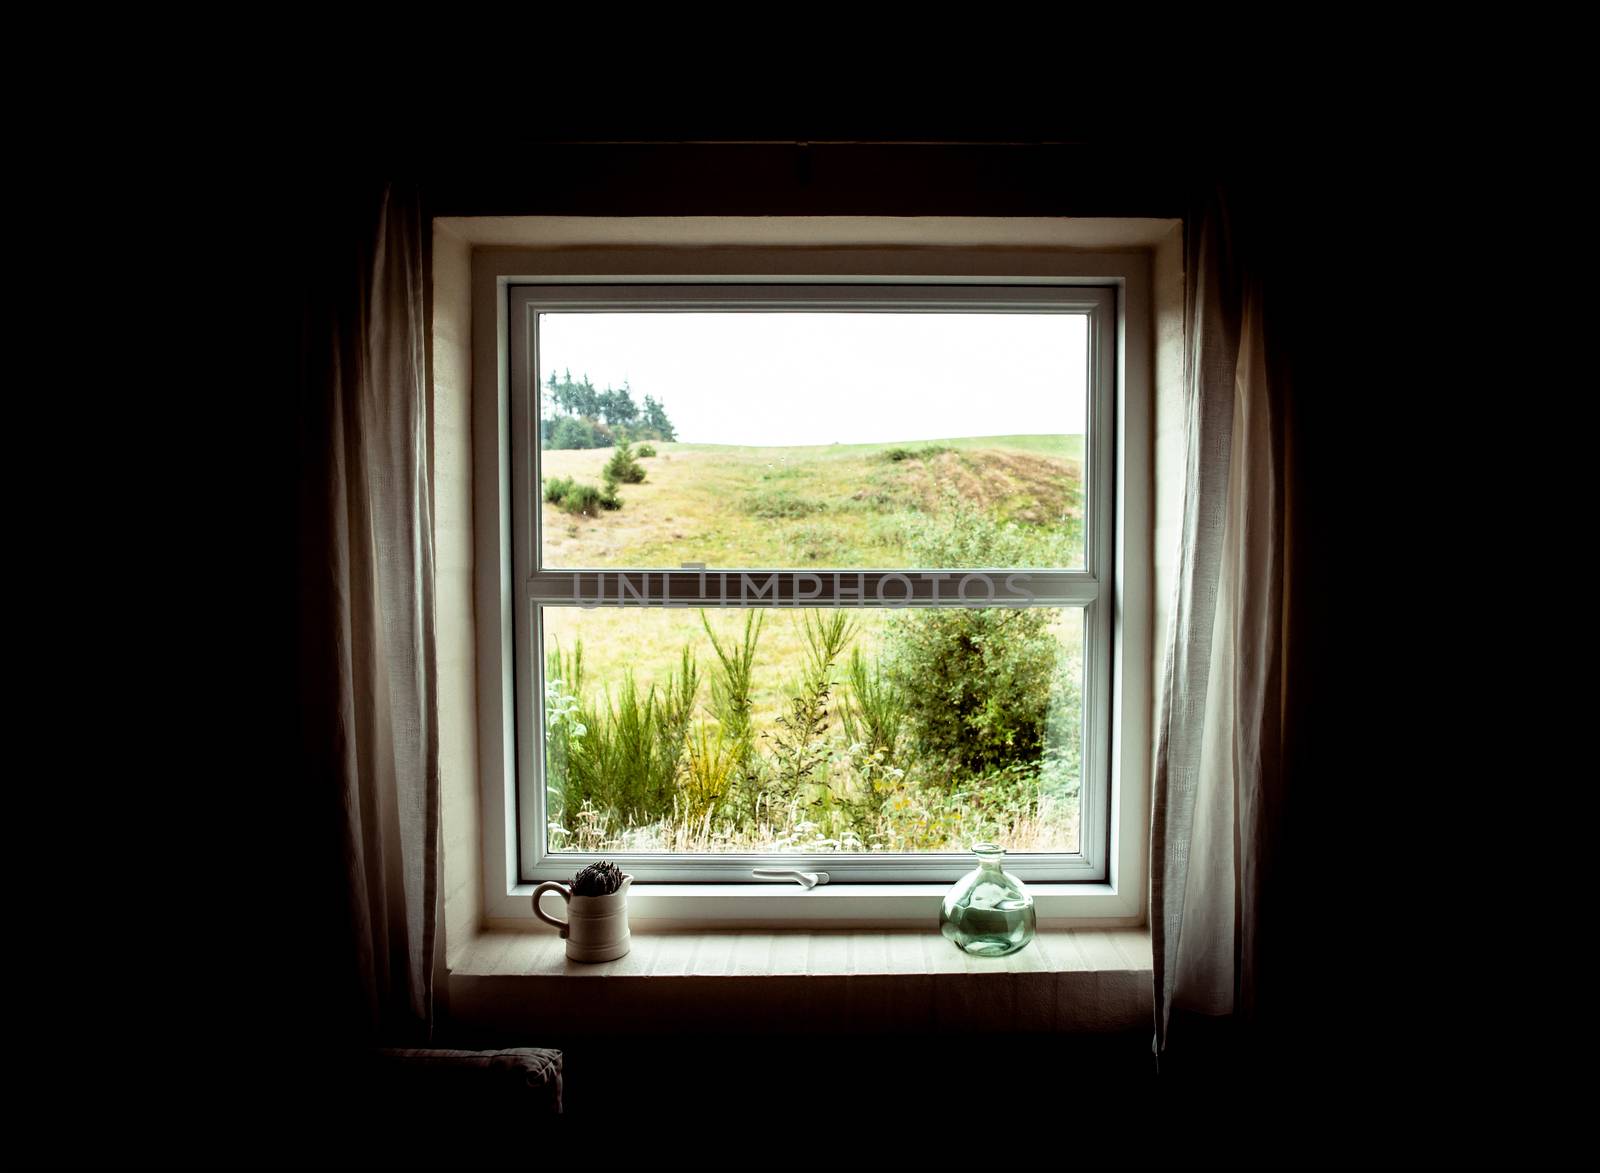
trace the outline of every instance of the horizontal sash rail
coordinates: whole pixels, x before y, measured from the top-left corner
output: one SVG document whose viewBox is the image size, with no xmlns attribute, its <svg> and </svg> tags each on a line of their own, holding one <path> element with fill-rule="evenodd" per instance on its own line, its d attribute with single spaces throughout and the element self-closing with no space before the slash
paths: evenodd
<svg viewBox="0 0 1600 1173">
<path fill-rule="evenodd" d="M 528 600 L 544 605 L 697 607 L 806 606 L 818 607 L 1053 606 L 1087 606 L 1098 599 L 1099 583 L 1085 572 L 1008 570 L 836 570 L 810 571 L 689 569 L 681 570 L 622 570 L 540 571 L 530 576 L 526 584 Z"/>
</svg>

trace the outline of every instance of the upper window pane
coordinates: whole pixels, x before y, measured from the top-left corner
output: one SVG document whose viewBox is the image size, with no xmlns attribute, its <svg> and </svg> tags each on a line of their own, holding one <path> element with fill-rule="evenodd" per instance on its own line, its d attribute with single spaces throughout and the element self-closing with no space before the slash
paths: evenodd
<svg viewBox="0 0 1600 1173">
<path fill-rule="evenodd" d="M 1073 570 L 1083 566 L 1088 315 L 1076 312 L 917 313 L 771 312 L 545 312 L 537 315 L 542 514 L 541 561 L 546 568 L 671 568 L 695 561 L 714 568 L 813 569 L 982 567 Z M 953 520 L 981 518 L 964 541 Z"/>
</svg>

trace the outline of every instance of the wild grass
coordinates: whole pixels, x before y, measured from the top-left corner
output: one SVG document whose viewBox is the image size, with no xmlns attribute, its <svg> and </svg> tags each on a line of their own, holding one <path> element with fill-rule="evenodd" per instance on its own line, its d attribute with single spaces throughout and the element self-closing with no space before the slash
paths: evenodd
<svg viewBox="0 0 1600 1173">
<path fill-rule="evenodd" d="M 1075 611 L 904 612 L 872 607 L 790 610 L 543 607 L 540 612 L 546 664 L 546 759 L 552 846 L 613 851 L 958 851 L 978 836 L 998 839 L 1014 850 L 1071 850 L 1077 846 L 1082 616 Z M 915 444 L 766 449 L 661 443 L 647 479 L 629 486 L 625 510 L 572 510 L 568 501 L 618 461 L 618 450 L 542 452 L 545 559 L 550 566 L 651 568 L 699 560 L 718 567 L 1049 567 L 1082 565 L 1081 445 L 1077 436 L 968 438 Z"/>
<path fill-rule="evenodd" d="M 669 674 L 663 685 L 640 686 L 633 672 L 624 672 L 614 694 L 609 684 L 596 696 L 583 690 L 582 647 L 580 642 L 568 658 L 558 647 L 551 652 L 546 675 L 562 682 L 554 701 L 561 715 L 552 721 L 552 698 L 547 684 L 546 726 L 559 732 L 547 735 L 547 773 L 552 794 L 551 811 L 567 817 L 586 807 L 604 811 L 625 823 L 649 822 L 671 808 L 677 795 L 677 782 L 699 683 L 696 659 L 683 647 L 678 672 Z"/>
<path fill-rule="evenodd" d="M 996 841 L 1013 853 L 1074 851 L 1078 846 L 1079 818 L 1077 805 L 1046 800 L 1010 815 L 987 814 L 970 807 L 929 807 L 907 797 L 902 807 L 884 815 L 866 835 L 836 822 L 821 823 L 778 810 L 763 820 L 738 824 L 712 817 L 664 819 L 650 824 L 622 826 L 599 811 L 581 812 L 573 821 L 578 829 L 571 835 L 558 836 L 556 850 L 627 852 L 722 853 L 827 853 L 836 852 L 899 853 L 936 851 L 963 852 L 973 842 Z"/>
<path fill-rule="evenodd" d="M 731 735 L 726 726 L 718 723 L 702 722 L 696 726 L 687 743 L 687 762 L 681 790 L 682 812 L 689 826 L 704 826 L 709 831 L 712 818 L 727 800 L 738 781 L 748 748 L 747 739 Z"/>
<path fill-rule="evenodd" d="M 912 567 L 907 527 L 940 509 L 943 486 L 951 487 L 974 508 L 1036 534 L 1039 548 L 1033 565 L 1082 566 L 1081 436 L 960 437 L 922 443 L 771 448 L 659 443 L 646 482 L 626 486 L 624 509 L 581 514 L 576 533 L 569 533 L 559 505 L 545 504 L 544 557 L 549 567 L 676 567 L 686 561 L 701 561 L 712 567 Z M 542 476 L 601 483 L 612 449 L 542 451 Z M 936 457 L 892 461 L 880 455 L 891 448 L 918 449 L 944 448 Z"/>
<path fill-rule="evenodd" d="M 901 613 L 872 608 L 800 612 L 546 607 L 543 611 L 549 655 L 546 703 L 552 835 L 556 849 L 724 851 L 953 851 L 986 834 L 1018 850 L 1073 850 L 1077 843 L 1077 751 L 1081 624 L 1076 611 L 1058 617 L 1051 628 L 1059 665 L 1045 749 L 1020 767 L 984 770 L 929 758 L 916 748 L 905 700 L 883 660 L 893 652 L 886 633 Z M 689 712 L 673 783 L 671 739 Z"/>
</svg>

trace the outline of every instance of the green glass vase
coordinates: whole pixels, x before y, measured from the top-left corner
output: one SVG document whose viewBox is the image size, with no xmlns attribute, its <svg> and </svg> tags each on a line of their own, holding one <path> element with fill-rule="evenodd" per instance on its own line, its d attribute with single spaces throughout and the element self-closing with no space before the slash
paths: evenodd
<svg viewBox="0 0 1600 1173">
<path fill-rule="evenodd" d="M 1036 934 L 1036 916 L 1033 899 L 1022 882 L 1003 870 L 1004 848 L 991 843 L 978 843 L 971 848 L 978 861 L 978 868 L 961 879 L 944 898 L 940 913 L 941 933 L 964 951 L 977 956 L 998 957 L 1014 953 L 1027 945 Z"/>
</svg>

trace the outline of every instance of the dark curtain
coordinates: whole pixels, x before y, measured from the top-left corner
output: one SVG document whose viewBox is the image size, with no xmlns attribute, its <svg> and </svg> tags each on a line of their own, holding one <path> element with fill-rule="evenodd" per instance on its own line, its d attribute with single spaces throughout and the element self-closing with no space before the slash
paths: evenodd
<svg viewBox="0 0 1600 1173">
<path fill-rule="evenodd" d="M 330 941 L 345 943 L 327 962 L 341 972 L 314 978 L 337 984 L 353 1042 L 427 1042 L 432 1018 L 438 894 L 439 780 L 434 627 L 431 426 L 427 379 L 426 223 L 418 190 L 399 184 L 343 186 L 321 202 L 329 211 L 310 228 L 303 281 L 298 413 L 301 497 L 299 514 L 301 707 L 310 784 L 334 840 L 325 845 L 335 863 L 324 898 Z"/>
</svg>

